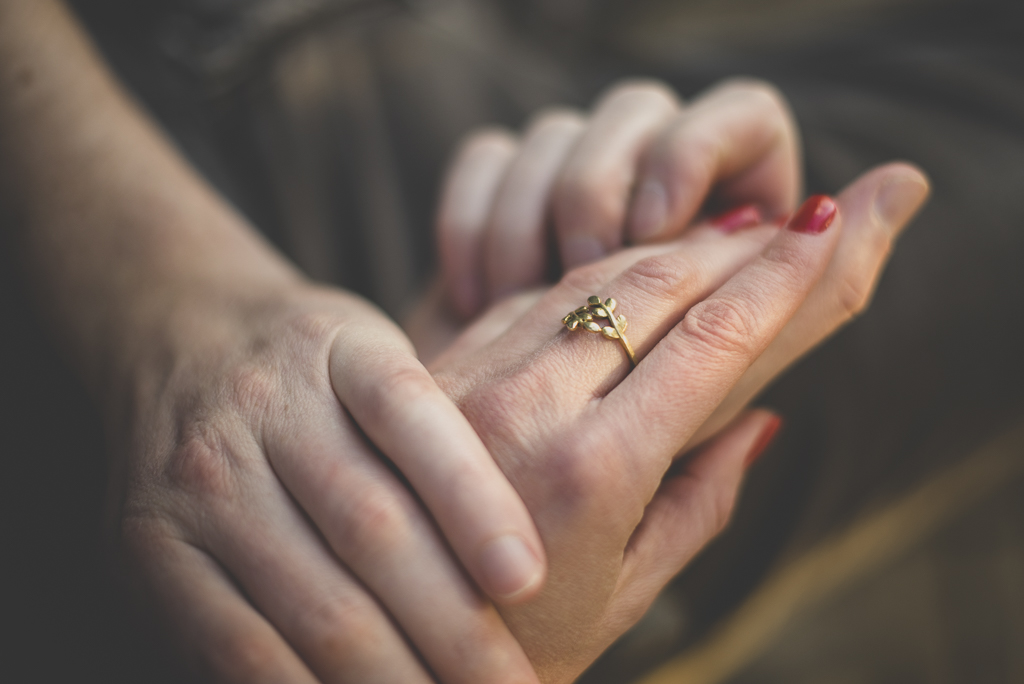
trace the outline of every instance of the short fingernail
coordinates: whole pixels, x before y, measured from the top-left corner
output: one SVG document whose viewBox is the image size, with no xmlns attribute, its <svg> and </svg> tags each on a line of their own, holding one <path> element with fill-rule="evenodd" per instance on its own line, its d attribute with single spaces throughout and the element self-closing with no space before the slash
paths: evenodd
<svg viewBox="0 0 1024 684">
<path fill-rule="evenodd" d="M 838 212 L 837 205 L 829 196 L 817 195 L 808 198 L 788 223 L 788 229 L 795 232 L 809 234 L 819 234 L 824 232 L 832 223 Z"/>
<path fill-rule="evenodd" d="M 886 227 L 893 228 L 901 227 L 915 213 L 929 193 L 929 187 L 923 178 L 915 174 L 901 176 L 885 182 L 878 190 L 873 203 L 873 210 L 879 222 Z"/>
<path fill-rule="evenodd" d="M 489 542 L 484 546 L 481 556 L 481 568 L 486 591 L 492 596 L 502 598 L 513 598 L 532 587 L 540 578 L 542 571 L 540 561 L 526 545 L 522 539 L 516 535 L 505 535 Z"/>
<path fill-rule="evenodd" d="M 566 267 L 571 268 L 600 260 L 607 255 L 607 251 L 602 243 L 594 237 L 585 235 L 581 236 L 571 236 L 566 238 L 563 243 L 563 260 Z"/>
<path fill-rule="evenodd" d="M 641 241 L 656 236 L 664 230 L 668 212 L 668 200 L 666 188 L 661 182 L 654 180 L 646 180 L 640 186 L 635 196 L 630 229 L 631 238 L 636 241 Z"/>
<path fill-rule="evenodd" d="M 749 204 L 731 210 L 718 215 L 711 219 L 710 223 L 715 228 L 725 233 L 732 233 L 742 229 L 755 226 L 760 224 L 764 221 L 762 215 L 757 205 Z"/>
<path fill-rule="evenodd" d="M 744 463 L 744 469 L 749 469 L 764 453 L 774 440 L 783 424 L 782 418 L 778 416 L 774 416 L 763 429 L 760 435 L 748 454 Z"/>
</svg>

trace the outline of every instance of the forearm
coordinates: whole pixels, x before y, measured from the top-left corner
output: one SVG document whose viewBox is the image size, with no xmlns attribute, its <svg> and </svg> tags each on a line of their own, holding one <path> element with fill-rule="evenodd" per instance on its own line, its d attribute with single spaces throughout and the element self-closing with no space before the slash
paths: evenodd
<svg viewBox="0 0 1024 684">
<path fill-rule="evenodd" d="M 176 307 L 188 301 L 209 301 L 224 292 L 256 296 L 298 281 L 298 273 L 274 251 L 192 171 L 149 120 L 120 89 L 64 7 L 53 0 L 7 0 L 0 4 L 0 200 L 14 230 L 13 241 L 36 303 L 72 362 L 95 393 L 103 394 Z"/>
</svg>

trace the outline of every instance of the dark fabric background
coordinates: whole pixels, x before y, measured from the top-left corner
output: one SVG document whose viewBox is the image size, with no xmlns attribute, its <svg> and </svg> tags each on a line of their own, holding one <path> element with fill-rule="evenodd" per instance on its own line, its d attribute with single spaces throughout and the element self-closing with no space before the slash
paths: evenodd
<svg viewBox="0 0 1024 684">
<path fill-rule="evenodd" d="M 920 164 L 934 180 L 934 198 L 899 244 L 869 312 L 792 370 L 762 397 L 788 421 L 780 440 L 753 470 L 733 525 L 661 598 L 650 618 L 613 648 L 585 681 L 622 682 L 685 647 L 741 601 L 781 556 L 799 551 L 979 444 L 1024 409 L 1024 268 L 1024 17 L 1015 1 L 838 3 L 825 10 L 798 2 L 758 3 L 641 3 L 341 2 L 303 3 L 303 13 L 253 20 L 255 3 L 183 4 L 81 0 L 77 8 L 119 73 L 205 175 L 313 275 L 355 288 L 398 314 L 432 270 L 431 221 L 440 174 L 457 138 L 475 125 L 498 122 L 516 128 L 537 108 L 557 102 L 586 106 L 601 89 L 623 75 L 663 77 L 689 96 L 722 77 L 745 73 L 775 82 L 790 99 L 804 135 L 808 191 L 832 193 L 874 164 L 899 157 Z M 102 437 L 89 405 L 32 320 L 11 264 L 3 269 L 2 426 L 10 450 L 2 482 L 4 565 L 11 570 L 2 609 L 18 633 L 0 646 L 11 681 L 181 681 L 126 615 L 103 565 L 101 549 Z"/>
</svg>

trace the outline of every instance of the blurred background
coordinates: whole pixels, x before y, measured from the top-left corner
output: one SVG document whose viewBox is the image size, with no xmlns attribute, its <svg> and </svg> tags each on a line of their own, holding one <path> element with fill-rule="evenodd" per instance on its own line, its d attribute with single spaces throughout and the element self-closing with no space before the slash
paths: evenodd
<svg viewBox="0 0 1024 684">
<path fill-rule="evenodd" d="M 587 683 L 695 683 L 1024 682 L 1024 267 L 1024 12 L 1020 3 L 998 0 L 295 0 L 77 0 L 71 3 L 118 74 L 207 178 L 312 276 L 360 291 L 400 317 L 433 270 L 432 222 L 442 171 L 460 137 L 478 125 L 518 127 L 543 106 L 588 106 L 607 86 L 624 77 L 662 78 L 688 98 L 726 76 L 754 76 L 775 83 L 790 101 L 805 141 L 807 192 L 834 192 L 874 164 L 896 158 L 914 161 L 933 177 L 934 198 L 898 246 L 870 311 L 793 369 L 758 400 L 786 417 L 786 430 L 753 469 L 733 524 L 662 596 L 645 619 L 583 677 Z M 6 321 L 0 341 L 0 420 L 8 452 L 0 488 L 6 585 L 1 609 L 15 632 L 0 644 L 2 666 L 12 681 L 186 682 L 154 645 L 158 638 L 133 623 L 103 562 L 103 443 L 98 419 L 32 319 L 11 263 L 0 272 L 0 306 Z"/>
</svg>

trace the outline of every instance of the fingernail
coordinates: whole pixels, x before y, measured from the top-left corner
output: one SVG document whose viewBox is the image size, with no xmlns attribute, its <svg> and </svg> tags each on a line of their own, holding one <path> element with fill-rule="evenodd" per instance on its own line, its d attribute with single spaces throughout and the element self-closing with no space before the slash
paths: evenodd
<svg viewBox="0 0 1024 684">
<path fill-rule="evenodd" d="M 744 463 L 744 469 L 749 469 L 760 457 L 768 448 L 778 433 L 783 423 L 782 417 L 774 416 L 763 429 L 760 435 L 748 454 Z"/>
<path fill-rule="evenodd" d="M 825 231 L 832 223 L 838 211 L 836 204 L 829 196 L 817 195 L 808 198 L 789 222 L 787 227 L 794 232 L 810 234 L 819 234 Z"/>
<path fill-rule="evenodd" d="M 886 181 L 878 190 L 873 203 L 873 210 L 879 222 L 883 225 L 891 228 L 900 227 L 915 213 L 929 193 L 929 187 L 923 179 L 916 175 L 906 175 Z"/>
<path fill-rule="evenodd" d="M 563 259 L 567 268 L 571 268 L 593 262 L 604 258 L 607 254 L 605 247 L 598 239 L 590 236 L 573 236 L 565 239 L 563 243 Z"/>
<path fill-rule="evenodd" d="M 723 213 L 711 219 L 710 224 L 717 229 L 727 234 L 735 232 L 744 228 L 752 227 L 760 224 L 764 221 L 762 215 L 757 205 L 749 204 Z"/>
<path fill-rule="evenodd" d="M 661 233 L 664 229 L 668 211 L 668 201 L 667 192 L 663 184 L 655 180 L 646 180 L 641 185 L 635 197 L 633 213 L 630 229 L 630 234 L 633 240 L 641 241 Z"/>
<path fill-rule="evenodd" d="M 488 542 L 484 547 L 481 556 L 481 569 L 485 585 L 484 589 L 492 596 L 502 598 L 512 598 L 530 588 L 540 579 L 541 571 L 540 562 L 519 536 L 509 534 Z"/>
</svg>

